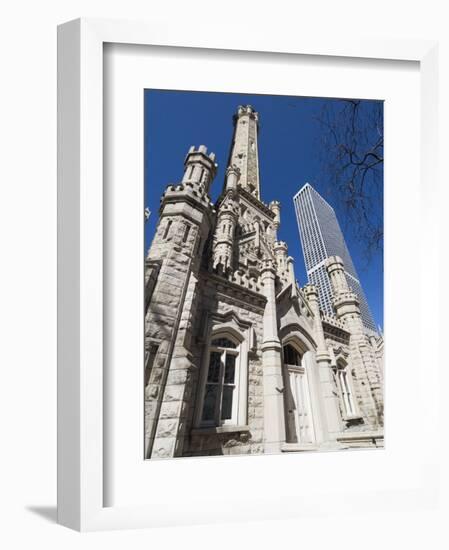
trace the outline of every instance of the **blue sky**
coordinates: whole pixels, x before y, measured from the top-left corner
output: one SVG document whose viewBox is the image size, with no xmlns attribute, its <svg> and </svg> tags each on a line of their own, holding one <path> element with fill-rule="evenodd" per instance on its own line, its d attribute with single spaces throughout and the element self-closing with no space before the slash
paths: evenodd
<svg viewBox="0 0 449 550">
<path fill-rule="evenodd" d="M 287 242 L 290 254 L 295 260 L 295 274 L 302 287 L 307 282 L 299 234 L 295 216 L 292 197 L 307 181 L 334 207 L 377 326 L 383 327 L 383 255 L 379 251 L 367 265 L 364 255 L 365 244 L 355 237 L 345 221 L 345 216 L 333 197 L 324 173 L 320 148 L 322 127 L 317 120 L 325 104 L 336 100 L 319 98 L 154 90 L 145 90 L 145 202 L 152 214 L 145 228 L 145 249 L 150 245 L 158 219 L 160 197 L 168 184 L 179 182 L 182 178 L 184 158 L 190 146 L 204 144 L 217 155 L 218 171 L 211 189 L 211 197 L 214 202 L 221 192 L 233 130 L 232 117 L 239 104 L 250 104 L 260 113 L 259 142 L 259 161 L 262 201 L 267 202 L 275 199 L 281 201 L 281 226 L 277 237 Z M 384 212 L 377 212 L 381 218 Z"/>
</svg>

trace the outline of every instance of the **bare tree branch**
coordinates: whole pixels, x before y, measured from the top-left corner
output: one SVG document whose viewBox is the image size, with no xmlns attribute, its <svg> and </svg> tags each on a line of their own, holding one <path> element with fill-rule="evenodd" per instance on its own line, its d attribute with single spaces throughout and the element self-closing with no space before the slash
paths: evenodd
<svg viewBox="0 0 449 550">
<path fill-rule="evenodd" d="M 373 255 L 382 250 L 383 244 L 383 226 L 382 219 L 384 143 L 383 138 L 383 104 L 379 101 L 368 101 L 345 99 L 326 104 L 318 118 L 319 123 L 323 129 L 321 148 L 321 155 L 325 178 L 329 181 L 330 191 L 334 198 L 345 210 L 346 224 L 353 233 L 355 237 L 362 240 L 365 245 L 365 258 L 369 262 Z"/>
</svg>

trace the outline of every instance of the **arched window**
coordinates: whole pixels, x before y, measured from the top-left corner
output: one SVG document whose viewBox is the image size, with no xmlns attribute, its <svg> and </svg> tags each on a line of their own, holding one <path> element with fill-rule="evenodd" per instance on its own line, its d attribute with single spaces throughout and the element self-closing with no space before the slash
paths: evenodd
<svg viewBox="0 0 449 550">
<path fill-rule="evenodd" d="M 300 366 L 301 364 L 301 356 L 299 352 L 292 345 L 288 344 L 283 347 L 284 363 L 287 365 Z"/>
<path fill-rule="evenodd" d="M 238 411 L 238 388 L 237 388 L 239 377 L 239 344 L 227 335 L 216 337 L 211 341 L 206 381 L 205 386 L 201 417 L 201 424 L 207 426 L 219 426 L 223 424 L 236 424 Z"/>
</svg>

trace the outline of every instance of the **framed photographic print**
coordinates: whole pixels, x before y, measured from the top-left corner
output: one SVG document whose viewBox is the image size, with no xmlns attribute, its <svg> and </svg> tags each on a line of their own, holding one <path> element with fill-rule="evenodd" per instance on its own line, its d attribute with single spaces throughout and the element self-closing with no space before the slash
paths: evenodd
<svg viewBox="0 0 449 550">
<path fill-rule="evenodd" d="M 436 502 L 438 481 L 422 472 L 436 461 L 435 406 L 430 397 L 436 388 L 437 351 L 422 344 L 439 333 L 434 301 L 428 300 L 424 273 L 436 260 L 428 245 L 437 230 L 432 215 L 435 181 L 432 143 L 437 139 L 433 80 L 438 69 L 434 43 L 371 41 L 349 46 L 342 42 L 270 38 L 254 35 L 231 40 L 223 29 L 194 41 L 176 24 L 169 32 L 151 24 L 79 19 L 59 27 L 59 198 L 58 515 L 60 523 L 81 530 L 167 525 L 315 515 L 390 507 L 415 510 Z M 420 446 L 417 433 L 429 443 Z"/>
</svg>

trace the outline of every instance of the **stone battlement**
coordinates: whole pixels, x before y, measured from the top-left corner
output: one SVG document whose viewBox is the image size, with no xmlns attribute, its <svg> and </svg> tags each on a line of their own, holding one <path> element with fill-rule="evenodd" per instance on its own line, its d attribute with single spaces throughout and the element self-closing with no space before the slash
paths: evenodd
<svg viewBox="0 0 449 550">
<path fill-rule="evenodd" d="M 338 328 L 342 330 L 346 330 L 345 324 L 340 320 L 336 318 L 326 314 L 323 314 L 322 319 L 322 321 L 336 328 Z"/>
<path fill-rule="evenodd" d="M 186 160 L 188 159 L 189 155 L 196 154 L 201 154 L 208 157 L 212 162 L 214 162 L 216 157 L 215 153 L 211 152 L 207 155 L 207 147 L 204 145 L 200 145 L 197 150 L 193 144 L 189 149 L 185 159 Z"/>
</svg>

